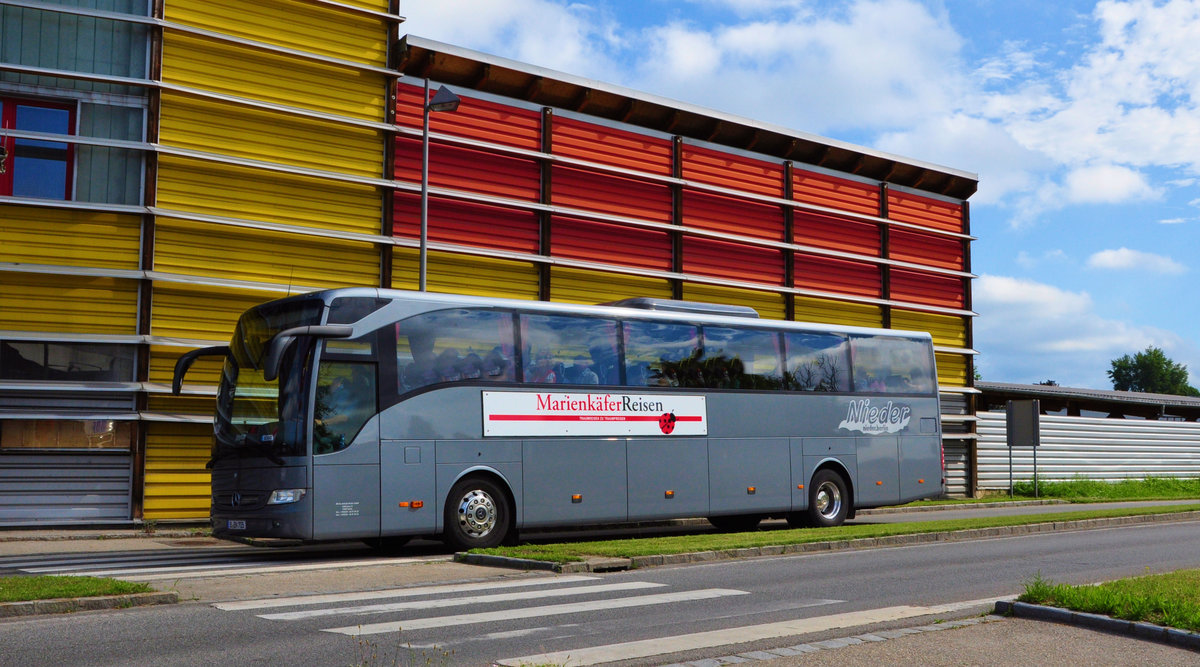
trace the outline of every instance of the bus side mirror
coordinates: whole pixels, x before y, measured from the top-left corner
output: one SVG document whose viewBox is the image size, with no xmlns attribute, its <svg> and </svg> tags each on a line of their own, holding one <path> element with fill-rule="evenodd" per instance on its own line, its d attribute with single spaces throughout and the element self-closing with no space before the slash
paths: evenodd
<svg viewBox="0 0 1200 667">
<path fill-rule="evenodd" d="M 197 358 L 204 356 L 218 356 L 225 357 L 229 355 L 230 349 L 228 345 L 221 345 L 202 348 L 190 351 L 182 355 L 175 364 L 172 383 L 172 395 L 179 395 L 181 391 L 182 383 L 184 377 L 187 371 Z"/>
<path fill-rule="evenodd" d="M 296 327 L 282 331 L 275 335 L 270 342 L 263 364 L 263 369 L 264 380 L 273 381 L 278 378 L 281 362 L 286 351 L 299 335 L 309 336 L 321 338 L 350 338 L 353 334 L 353 327 L 345 325 L 321 325 Z"/>
</svg>

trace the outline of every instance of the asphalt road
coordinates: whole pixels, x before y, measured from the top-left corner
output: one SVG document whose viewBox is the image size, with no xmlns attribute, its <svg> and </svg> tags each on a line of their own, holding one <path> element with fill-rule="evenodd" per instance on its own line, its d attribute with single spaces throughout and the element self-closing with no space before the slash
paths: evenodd
<svg viewBox="0 0 1200 667">
<path fill-rule="evenodd" d="M 941 605 L 1011 596 L 1035 573 L 1056 581 L 1081 583 L 1200 565 L 1200 522 L 1150 525 L 882 549 L 710 563 L 565 579 L 411 558 L 402 563 L 320 571 L 228 576 L 181 581 L 197 603 L 0 622 L 1 664 L 281 664 L 389 664 L 398 650 L 402 663 L 489 664 L 497 660 L 554 655 L 586 656 L 598 646 L 645 641 L 659 653 L 631 660 L 631 664 L 660 664 L 796 644 L 796 635 L 770 637 L 729 648 L 748 632 L 713 635 L 734 628 L 769 628 L 800 619 L 821 627 L 822 620 L 903 608 L 912 617 L 856 627 L 854 633 L 912 622 L 924 608 L 939 618 L 955 616 Z M 367 599 L 342 597 L 281 603 L 280 597 L 336 591 L 368 591 L 382 588 L 402 589 Z M 844 626 L 807 632 L 805 641 L 846 635 Z M 717 635 L 725 643 L 676 653 Z M 451 582 L 464 587 L 452 592 L 426 588 Z M 958 615 L 974 613 L 969 605 Z"/>
</svg>

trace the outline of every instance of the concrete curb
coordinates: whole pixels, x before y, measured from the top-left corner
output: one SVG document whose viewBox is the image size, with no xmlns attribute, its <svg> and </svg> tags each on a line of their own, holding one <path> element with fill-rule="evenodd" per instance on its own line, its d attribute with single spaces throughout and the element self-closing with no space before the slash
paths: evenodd
<svg viewBox="0 0 1200 667">
<path fill-rule="evenodd" d="M 540 570 L 564 573 L 602 572 L 722 560 L 805 553 L 852 550 L 993 538 L 1075 530 L 1103 529 L 1116 526 L 1200 519 L 1200 510 L 1175 513 L 1059 521 L 1012 526 L 912 534 L 883 537 L 769 546 L 676 554 L 637 556 L 630 558 L 599 558 L 578 562 L 561 563 L 461 552 L 455 554 L 454 561 L 463 563 L 528 570 Z"/>
<path fill-rule="evenodd" d="M 1007 602 L 1001 601 L 996 603 L 996 614 L 1041 620 L 1079 626 L 1116 634 L 1120 634 L 1181 647 L 1195 651 L 1200 649 L 1200 634 L 1143 622 L 1128 621 L 1091 613 L 1079 612 L 1066 609 L 1019 602 Z"/>
<path fill-rule="evenodd" d="M 174 592 L 151 592 L 134 594 L 94 597 L 51 599 L 4 603 L 0 603 L 0 618 L 7 618 L 84 611 L 122 609 L 131 607 L 164 604 L 173 604 L 179 602 L 179 595 Z"/>
</svg>

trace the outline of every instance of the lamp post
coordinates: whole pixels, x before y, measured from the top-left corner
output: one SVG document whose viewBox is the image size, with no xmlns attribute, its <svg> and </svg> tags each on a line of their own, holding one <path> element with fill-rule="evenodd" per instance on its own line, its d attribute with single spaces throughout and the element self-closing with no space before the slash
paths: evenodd
<svg viewBox="0 0 1200 667">
<path fill-rule="evenodd" d="M 444 86 L 440 86 L 431 101 L 429 98 L 429 78 L 424 80 L 423 109 L 421 194 L 420 209 L 419 291 L 426 291 L 427 253 L 429 146 L 429 117 L 431 112 L 442 111 L 455 111 L 461 102 L 460 98 Z"/>
</svg>

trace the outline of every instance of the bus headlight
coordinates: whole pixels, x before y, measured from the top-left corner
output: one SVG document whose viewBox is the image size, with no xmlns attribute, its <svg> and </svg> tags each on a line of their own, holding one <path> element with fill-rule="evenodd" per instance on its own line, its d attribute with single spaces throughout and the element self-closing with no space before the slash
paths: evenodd
<svg viewBox="0 0 1200 667">
<path fill-rule="evenodd" d="M 281 489 L 272 491 L 267 503 L 268 505 L 287 504 L 298 502 L 306 495 L 306 489 Z"/>
</svg>

